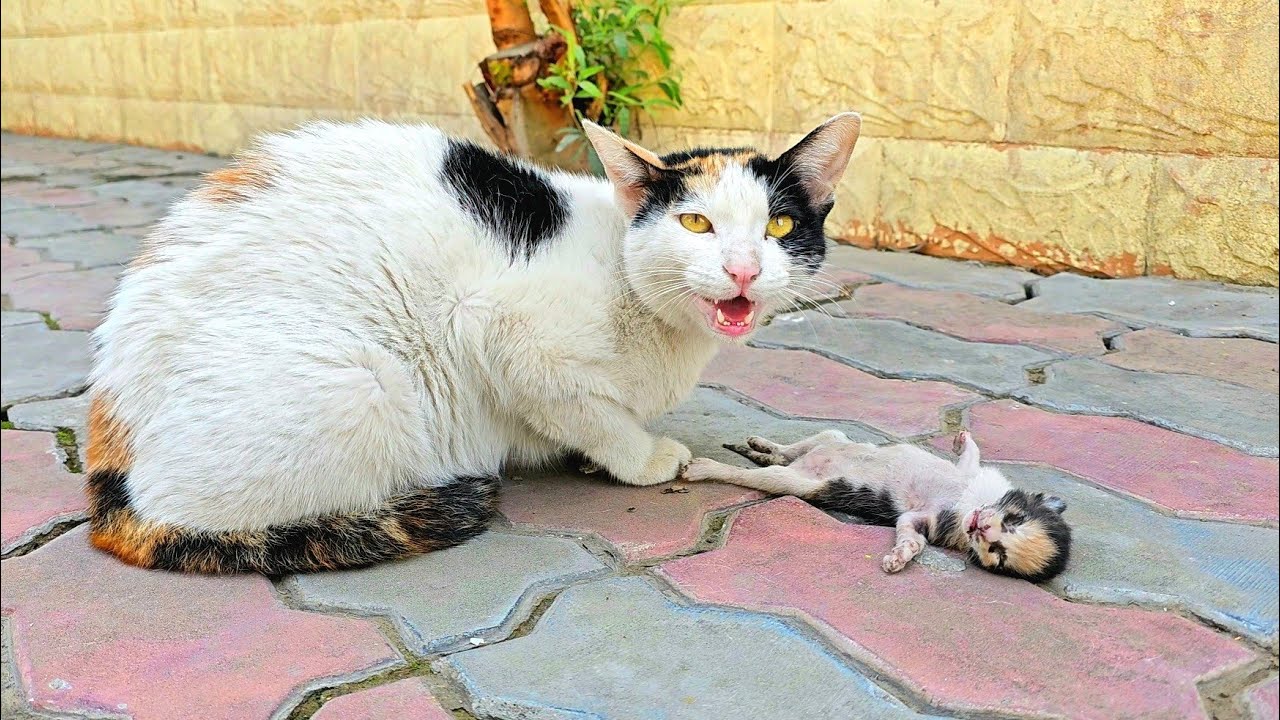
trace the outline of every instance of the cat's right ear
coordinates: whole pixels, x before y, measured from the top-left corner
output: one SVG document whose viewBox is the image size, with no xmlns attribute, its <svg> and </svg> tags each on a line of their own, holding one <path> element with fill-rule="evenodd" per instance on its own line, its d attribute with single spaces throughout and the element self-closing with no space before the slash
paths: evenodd
<svg viewBox="0 0 1280 720">
<path fill-rule="evenodd" d="M 659 178 L 661 172 L 665 167 L 661 160 L 652 152 L 588 120 L 583 120 L 583 128 L 615 190 L 619 202 L 629 217 L 634 216 L 644 202 L 647 183 Z"/>
</svg>

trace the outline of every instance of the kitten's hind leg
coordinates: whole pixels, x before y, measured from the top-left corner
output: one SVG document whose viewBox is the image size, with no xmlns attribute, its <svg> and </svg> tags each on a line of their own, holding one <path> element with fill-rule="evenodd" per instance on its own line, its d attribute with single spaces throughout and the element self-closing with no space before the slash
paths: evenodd
<svg viewBox="0 0 1280 720">
<path fill-rule="evenodd" d="M 751 443 L 752 440 L 757 440 L 757 438 L 752 438 L 748 440 L 749 445 L 744 445 L 728 443 L 723 444 L 723 447 L 745 457 L 760 466 L 786 465 L 790 462 L 787 458 L 780 454 L 758 449 L 760 446 Z"/>
<path fill-rule="evenodd" d="M 783 455 L 789 462 L 795 460 L 819 446 L 824 444 L 840 442 L 851 442 L 843 432 L 836 430 L 826 430 L 804 439 L 788 445 L 781 445 L 759 438 L 754 437 L 747 440 L 754 447 L 753 440 L 768 443 L 773 447 L 772 452 Z"/>
<path fill-rule="evenodd" d="M 896 542 L 892 552 L 884 557 L 882 561 L 882 569 L 888 573 L 895 573 L 900 571 L 913 559 L 919 555 L 927 544 L 927 540 L 920 530 L 921 527 L 927 528 L 929 514 L 921 512 L 909 512 L 898 517 L 896 524 Z"/>
<path fill-rule="evenodd" d="M 792 495 L 803 498 L 811 495 L 825 486 L 824 482 L 807 476 L 794 469 L 781 465 L 758 468 L 740 468 L 706 458 L 696 458 L 688 465 L 681 477 L 688 481 L 717 481 L 730 483 L 777 495 Z"/>
</svg>

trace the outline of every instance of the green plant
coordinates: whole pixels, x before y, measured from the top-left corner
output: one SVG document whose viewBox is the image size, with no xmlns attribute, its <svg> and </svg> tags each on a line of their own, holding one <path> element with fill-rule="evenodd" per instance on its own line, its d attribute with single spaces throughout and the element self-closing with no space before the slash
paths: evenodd
<svg viewBox="0 0 1280 720">
<path fill-rule="evenodd" d="M 589 0 L 572 6 L 573 29 L 554 28 L 566 39 L 567 47 L 564 55 L 538 83 L 543 88 L 559 95 L 562 104 L 571 107 L 579 126 L 565 129 L 555 151 L 579 155 L 588 149 L 580 122 L 589 119 L 627 136 L 639 133 L 639 121 L 659 107 L 679 108 L 683 105 L 679 74 L 672 69 L 671 46 L 663 35 L 661 26 L 678 0 Z"/>
</svg>

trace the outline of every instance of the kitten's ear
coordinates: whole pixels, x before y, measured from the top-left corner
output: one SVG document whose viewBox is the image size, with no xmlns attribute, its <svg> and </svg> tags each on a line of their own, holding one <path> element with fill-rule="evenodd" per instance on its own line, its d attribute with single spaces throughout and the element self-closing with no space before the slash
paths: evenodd
<svg viewBox="0 0 1280 720">
<path fill-rule="evenodd" d="M 628 216 L 634 216 L 645 198 L 645 185 L 659 177 L 660 171 L 666 167 L 654 153 L 588 120 L 583 120 L 583 130 L 594 148 L 609 179 L 613 183 L 619 201 Z"/>
<path fill-rule="evenodd" d="M 861 116 L 855 112 L 845 112 L 833 117 L 814 130 L 778 158 L 780 162 L 790 166 L 802 182 L 815 206 L 821 206 L 832 202 L 836 186 L 844 173 L 860 132 Z"/>
<path fill-rule="evenodd" d="M 1060 515 L 1065 512 L 1067 505 L 1064 499 L 1057 496 L 1050 495 L 1043 499 L 1043 505 L 1050 510 Z"/>
</svg>

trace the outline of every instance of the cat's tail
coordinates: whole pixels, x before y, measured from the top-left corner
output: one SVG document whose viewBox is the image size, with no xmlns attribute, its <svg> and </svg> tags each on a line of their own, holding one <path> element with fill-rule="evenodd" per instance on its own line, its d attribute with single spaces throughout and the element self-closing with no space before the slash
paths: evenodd
<svg viewBox="0 0 1280 720">
<path fill-rule="evenodd" d="M 497 477 L 461 478 L 446 486 L 421 488 L 389 498 L 380 506 L 370 511 L 329 514 L 261 530 L 206 532 L 141 519 L 130 505 L 125 471 L 100 469 L 91 471 L 87 479 L 91 544 L 133 565 L 148 568 L 208 574 L 255 572 L 271 575 L 361 567 L 457 545 L 483 532 L 496 513 L 500 485 Z"/>
</svg>

